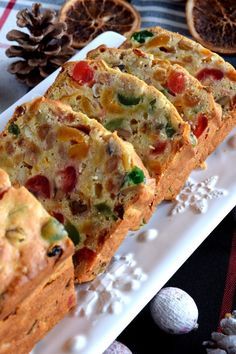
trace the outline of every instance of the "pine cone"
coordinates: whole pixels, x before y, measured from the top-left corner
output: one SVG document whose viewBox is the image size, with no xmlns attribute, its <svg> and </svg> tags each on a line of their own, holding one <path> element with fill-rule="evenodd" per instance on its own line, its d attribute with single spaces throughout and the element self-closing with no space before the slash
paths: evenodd
<svg viewBox="0 0 236 354">
<path fill-rule="evenodd" d="M 16 30 L 11 30 L 7 35 L 7 39 L 11 41 L 16 41 L 20 45 L 13 45 L 6 50 L 6 55 L 9 57 L 19 57 L 24 60 L 19 60 L 9 65 L 8 70 L 11 73 L 16 75 L 17 79 L 24 83 L 30 87 L 33 87 L 53 72 L 73 55 L 75 51 L 71 46 L 72 42 L 72 36 L 66 33 L 67 25 L 57 20 L 56 12 L 50 9 L 47 9 L 41 12 L 41 4 L 37 3 L 32 5 L 32 10 L 26 9 L 22 10 L 17 13 L 17 25 L 22 28 L 26 26 L 29 34 Z"/>
</svg>

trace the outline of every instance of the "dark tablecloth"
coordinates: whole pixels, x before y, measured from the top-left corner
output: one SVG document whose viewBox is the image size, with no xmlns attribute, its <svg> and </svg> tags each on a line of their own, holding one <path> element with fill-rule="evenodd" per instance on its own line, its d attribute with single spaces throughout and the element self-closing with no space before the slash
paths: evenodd
<svg viewBox="0 0 236 354">
<path fill-rule="evenodd" d="M 165 286 L 171 286 L 183 289 L 193 297 L 197 305 L 199 312 L 199 328 L 192 332 L 182 335 L 170 335 L 160 330 L 154 322 L 151 316 L 148 304 L 122 333 L 117 339 L 127 345 L 134 354 L 202 354 L 207 352 L 201 343 L 205 340 L 209 340 L 212 331 L 216 331 L 218 327 L 228 269 L 230 256 L 232 249 L 232 241 L 235 245 L 236 233 L 236 209 L 234 209 L 219 225 L 167 283 Z M 231 304 L 232 309 L 236 309 L 236 293 Z"/>
</svg>

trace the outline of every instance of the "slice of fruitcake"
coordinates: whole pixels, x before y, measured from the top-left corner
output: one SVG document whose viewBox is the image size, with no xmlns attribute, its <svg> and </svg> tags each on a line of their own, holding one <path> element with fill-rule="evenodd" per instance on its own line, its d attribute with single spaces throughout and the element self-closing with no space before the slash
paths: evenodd
<svg viewBox="0 0 236 354">
<path fill-rule="evenodd" d="M 41 201 L 49 213 L 63 223 L 76 248 L 76 252 L 74 257 L 76 278 L 78 282 L 88 281 L 93 278 L 104 269 L 125 236 L 129 229 L 138 228 L 143 221 L 147 221 L 151 214 L 155 188 L 155 180 L 150 178 L 141 161 L 130 144 L 122 141 L 117 135 L 106 130 L 102 125 L 80 113 L 73 112 L 71 108 L 61 103 L 43 98 L 40 98 L 18 107 L 6 128 L 1 134 L 0 149 L 0 167 L 5 169 L 9 174 L 11 181 L 16 185 L 23 185 Z"/>
<path fill-rule="evenodd" d="M 56 219 L 49 215 L 36 198 L 24 187 L 16 188 L 12 186 L 6 172 L 0 169 L 0 291 L 0 354 L 24 354 L 29 353 L 37 342 L 58 322 L 63 318 L 76 303 L 76 296 L 74 288 L 74 269 L 72 259 L 74 247 L 64 227 Z"/>
<path fill-rule="evenodd" d="M 153 55 L 145 53 L 138 49 L 124 49 L 108 48 L 103 45 L 87 54 L 89 59 L 103 59 L 109 66 L 134 75 L 143 80 L 148 84 L 152 85 L 164 94 L 176 108 L 183 119 L 190 124 L 191 129 L 196 138 L 195 156 L 196 166 L 202 163 L 213 150 L 212 138 L 221 123 L 221 107 L 215 103 L 213 96 L 201 83 L 182 67 L 176 64 L 172 64 L 166 60 L 153 59 Z"/>
<path fill-rule="evenodd" d="M 214 137 L 215 146 L 217 146 L 226 136 L 235 125 L 236 121 L 236 71 L 233 66 L 226 62 L 218 55 L 205 48 L 201 45 L 179 34 L 171 32 L 159 27 L 156 27 L 133 33 L 131 37 L 120 47 L 125 48 L 140 48 L 141 50 L 151 54 L 160 59 L 167 59 L 172 63 L 176 63 L 184 67 L 205 86 L 210 88 L 216 102 L 221 105 L 223 113 L 221 126 Z M 178 85 L 178 79 L 175 84 Z"/>
<path fill-rule="evenodd" d="M 156 203 L 164 199 L 170 198 L 179 191 L 193 167 L 190 162 L 184 172 L 179 162 L 183 157 L 195 155 L 191 144 L 190 129 L 189 125 L 183 121 L 175 108 L 162 93 L 132 75 L 126 74 L 108 67 L 103 60 L 85 60 L 77 62 L 70 62 L 64 65 L 61 72 L 54 83 L 47 92 L 46 96 L 53 99 L 58 99 L 68 104 L 76 111 L 81 111 L 101 122 L 109 131 L 117 131 L 118 135 L 131 143 L 147 168 L 151 176 L 156 178 L 158 184 L 157 188 Z M 174 168 L 181 169 L 181 174 L 178 179 L 173 173 L 169 174 Z"/>
</svg>

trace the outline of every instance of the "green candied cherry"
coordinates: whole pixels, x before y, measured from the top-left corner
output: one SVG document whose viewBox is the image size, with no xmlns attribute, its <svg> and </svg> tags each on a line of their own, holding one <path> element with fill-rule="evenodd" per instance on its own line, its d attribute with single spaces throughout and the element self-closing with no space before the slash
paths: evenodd
<svg viewBox="0 0 236 354">
<path fill-rule="evenodd" d="M 122 126 L 124 122 L 124 118 L 119 118 L 117 119 L 111 120 L 105 124 L 105 128 L 108 130 L 113 132 L 114 131 L 122 127 Z"/>
<path fill-rule="evenodd" d="M 118 96 L 118 101 L 123 105 L 127 106 L 131 106 L 139 104 L 142 98 L 141 96 L 137 97 L 131 96 L 127 96 L 123 94 L 119 93 L 118 92 L 117 98 Z"/>
<path fill-rule="evenodd" d="M 103 202 L 101 203 L 100 203 L 96 205 L 95 206 L 95 207 L 99 213 L 103 214 L 106 217 L 111 218 L 116 221 L 117 219 L 116 214 L 115 216 L 111 208 L 104 202 Z"/>
<path fill-rule="evenodd" d="M 67 236 L 67 233 L 63 225 L 58 221 L 54 218 L 50 218 L 42 227 L 41 232 L 42 237 L 46 240 L 51 244 L 57 241 L 59 241 L 63 239 L 63 238 Z"/>
<path fill-rule="evenodd" d="M 126 185 L 136 185 L 141 183 L 144 182 L 145 178 L 144 172 L 138 167 L 136 166 L 126 175 L 124 183 Z"/>
<path fill-rule="evenodd" d="M 154 112 L 156 108 L 156 99 L 154 99 L 149 102 L 150 108 L 150 112 Z"/>
<path fill-rule="evenodd" d="M 81 239 L 80 234 L 76 227 L 68 220 L 67 221 L 65 225 L 65 228 L 70 238 L 76 247 L 79 244 Z"/>
<path fill-rule="evenodd" d="M 169 93 L 168 89 L 164 88 L 163 87 L 160 91 L 163 95 L 168 97 Z"/>
<path fill-rule="evenodd" d="M 135 32 L 131 37 L 131 39 L 137 41 L 139 43 L 145 43 L 147 38 L 153 37 L 154 36 L 152 32 L 145 30 L 137 32 Z"/>
<path fill-rule="evenodd" d="M 11 134 L 15 135 L 17 137 L 20 133 L 20 129 L 18 125 L 12 122 L 9 126 L 8 128 L 8 132 Z"/>
<path fill-rule="evenodd" d="M 165 131 L 168 138 L 170 138 L 174 135 L 176 131 L 175 130 L 169 122 L 168 121 L 165 127 Z"/>
</svg>

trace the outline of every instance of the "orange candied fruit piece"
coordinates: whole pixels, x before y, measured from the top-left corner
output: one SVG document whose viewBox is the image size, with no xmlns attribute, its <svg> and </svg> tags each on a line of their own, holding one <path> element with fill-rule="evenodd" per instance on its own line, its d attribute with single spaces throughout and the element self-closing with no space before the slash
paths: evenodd
<svg viewBox="0 0 236 354">
<path fill-rule="evenodd" d="M 110 113 L 117 114 L 121 114 L 125 112 L 125 108 L 124 110 L 119 104 L 115 102 L 114 97 L 114 91 L 111 89 L 113 88 L 107 88 L 103 90 L 101 97 L 101 102 L 104 108 Z"/>
<path fill-rule="evenodd" d="M 231 70 L 227 72 L 226 75 L 231 81 L 236 81 L 236 70 Z"/>
<path fill-rule="evenodd" d="M 161 83 L 164 84 L 166 82 L 167 78 L 167 73 L 165 69 L 158 68 L 158 70 L 157 68 L 153 74 L 153 77 L 156 81 Z"/>
<path fill-rule="evenodd" d="M 158 36 L 156 36 L 152 39 L 148 41 L 145 45 L 146 48 L 149 48 L 157 46 L 162 46 L 168 44 L 169 40 L 170 40 L 170 36 L 166 34 L 162 34 Z"/>
<path fill-rule="evenodd" d="M 149 159 L 147 164 L 149 168 L 152 172 L 152 175 L 160 175 L 162 171 L 162 167 L 159 161 L 153 159 Z"/>
<path fill-rule="evenodd" d="M 192 50 L 192 44 L 190 43 L 186 40 L 185 39 L 181 39 L 178 43 L 178 47 L 183 50 Z"/>
<path fill-rule="evenodd" d="M 79 143 L 81 144 L 76 144 L 71 146 L 69 149 L 68 153 L 70 158 L 82 159 L 86 157 L 88 153 L 89 149 L 89 146 L 85 143 Z"/>
<path fill-rule="evenodd" d="M 81 131 L 76 129 L 72 127 L 62 126 L 60 126 L 57 132 L 57 136 L 58 140 L 63 141 L 70 141 L 72 140 L 78 142 L 84 142 L 85 140 L 85 133 L 81 132 Z"/>
</svg>

